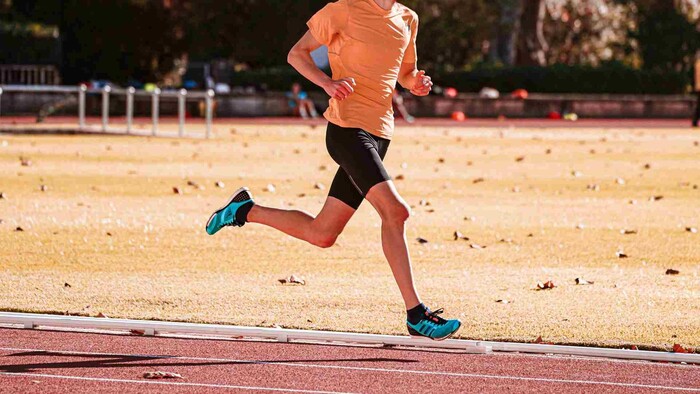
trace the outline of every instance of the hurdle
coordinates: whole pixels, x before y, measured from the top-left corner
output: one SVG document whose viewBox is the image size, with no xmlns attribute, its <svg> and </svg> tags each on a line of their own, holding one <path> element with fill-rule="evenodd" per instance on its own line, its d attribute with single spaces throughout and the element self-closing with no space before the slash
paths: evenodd
<svg viewBox="0 0 700 394">
<path fill-rule="evenodd" d="M 52 328 L 90 330 L 105 330 L 129 332 L 139 331 L 148 336 L 167 334 L 198 336 L 221 336 L 230 339 L 244 339 L 267 340 L 278 342 L 289 342 L 358 345 L 393 346 L 432 349 L 458 350 L 469 354 L 489 354 L 493 352 L 518 353 L 621 359 L 626 360 L 649 361 L 700 364 L 700 353 L 676 353 L 670 352 L 559 345 L 450 339 L 439 341 L 401 336 L 308 330 L 256 327 L 245 327 L 229 325 L 209 324 L 85 317 L 24 313 L 0 312 L 0 324 L 18 326 L 25 329 Z"/>
<path fill-rule="evenodd" d="M 186 131 L 186 102 L 191 99 L 204 100 L 205 138 L 210 139 L 213 135 L 213 121 L 215 92 L 211 89 L 206 91 L 190 91 L 182 89 L 176 91 L 164 90 L 157 88 L 151 91 L 140 90 L 130 87 L 125 89 L 108 86 L 97 89 L 92 89 L 83 84 L 78 86 L 36 86 L 14 85 L 0 85 L 0 119 L 3 115 L 2 108 L 3 95 L 9 93 L 51 93 L 73 95 L 77 95 L 77 115 L 78 119 L 77 130 L 83 132 L 92 132 L 160 136 L 165 136 L 159 131 L 160 121 L 160 102 L 165 99 L 174 99 L 177 103 L 177 115 L 178 123 L 176 136 L 181 138 L 186 137 L 192 137 Z M 139 98 L 151 101 L 151 123 L 150 130 L 138 130 L 134 128 L 134 102 Z M 110 124 L 110 100 L 118 96 L 125 96 L 125 115 L 126 121 L 124 127 L 117 127 Z M 86 115 L 87 98 L 88 94 L 100 95 L 100 125 L 88 125 Z"/>
</svg>

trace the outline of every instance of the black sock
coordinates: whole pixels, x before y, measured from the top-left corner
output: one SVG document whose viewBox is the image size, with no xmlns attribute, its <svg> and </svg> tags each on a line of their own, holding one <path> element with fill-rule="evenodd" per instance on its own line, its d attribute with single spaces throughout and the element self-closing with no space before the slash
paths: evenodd
<svg viewBox="0 0 700 394">
<path fill-rule="evenodd" d="M 247 217 L 255 202 L 251 201 L 250 201 L 239 208 L 236 212 L 236 221 L 240 223 L 241 225 L 247 222 Z"/>
<path fill-rule="evenodd" d="M 412 324 L 417 324 L 421 319 L 425 317 L 425 313 L 430 310 L 422 303 L 413 308 L 407 311 L 407 320 Z"/>
</svg>

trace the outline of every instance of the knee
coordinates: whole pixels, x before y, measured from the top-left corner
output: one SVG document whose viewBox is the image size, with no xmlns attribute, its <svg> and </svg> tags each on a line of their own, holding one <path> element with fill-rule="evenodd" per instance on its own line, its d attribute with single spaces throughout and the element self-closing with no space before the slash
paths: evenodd
<svg viewBox="0 0 700 394">
<path fill-rule="evenodd" d="M 385 208 L 381 214 L 382 221 L 387 223 L 398 224 L 402 224 L 406 222 L 409 218 L 411 213 L 410 207 L 406 203 L 402 201 L 398 201 Z"/>
<path fill-rule="evenodd" d="M 320 234 L 312 239 L 311 242 L 314 245 L 320 248 L 328 248 L 332 247 L 335 243 L 337 239 L 338 235 L 326 234 Z"/>
<path fill-rule="evenodd" d="M 317 228 L 312 227 L 311 233 L 308 241 L 315 246 L 322 248 L 328 248 L 332 247 L 335 243 L 339 235 L 337 232 L 331 231 L 327 229 Z"/>
</svg>

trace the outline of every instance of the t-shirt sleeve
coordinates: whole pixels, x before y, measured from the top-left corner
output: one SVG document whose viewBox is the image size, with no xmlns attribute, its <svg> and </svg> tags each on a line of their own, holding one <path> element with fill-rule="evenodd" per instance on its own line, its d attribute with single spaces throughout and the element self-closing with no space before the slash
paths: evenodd
<svg viewBox="0 0 700 394">
<path fill-rule="evenodd" d="M 347 0 L 340 0 L 328 4 L 314 15 L 307 23 L 309 30 L 316 40 L 320 43 L 327 46 L 331 43 L 335 35 L 339 34 L 345 27 L 349 14 Z"/>
<path fill-rule="evenodd" d="M 410 41 L 404 55 L 403 62 L 406 63 L 417 63 L 417 54 L 416 41 L 418 30 L 419 23 L 417 15 L 413 15 L 413 20 L 409 23 L 411 36 Z"/>
</svg>

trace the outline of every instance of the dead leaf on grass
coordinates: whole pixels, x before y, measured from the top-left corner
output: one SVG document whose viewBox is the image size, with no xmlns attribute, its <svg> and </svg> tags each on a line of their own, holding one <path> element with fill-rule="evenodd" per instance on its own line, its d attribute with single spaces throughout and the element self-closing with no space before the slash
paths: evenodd
<svg viewBox="0 0 700 394">
<path fill-rule="evenodd" d="M 0 192 L 0 199 L 7 199 L 7 195 L 3 192 Z"/>
<path fill-rule="evenodd" d="M 199 190 L 204 190 L 204 187 L 197 183 L 197 182 L 190 180 L 188 180 L 187 183 L 187 185 L 195 188 Z"/>
<path fill-rule="evenodd" d="M 600 191 L 600 186 L 596 184 L 590 184 L 588 185 L 587 186 L 587 190 L 596 191 Z"/>
<path fill-rule="evenodd" d="M 157 371 L 153 372 L 147 372 L 143 374 L 143 377 L 147 379 L 183 379 L 182 375 L 172 372 Z"/>
<path fill-rule="evenodd" d="M 471 249 L 475 249 L 480 250 L 485 248 L 486 247 L 478 244 L 473 243 L 469 245 Z"/>
<path fill-rule="evenodd" d="M 576 285 L 593 285 L 594 283 L 593 281 L 589 281 L 581 277 L 577 278 L 575 280 Z"/>
<path fill-rule="evenodd" d="M 619 232 L 623 235 L 631 235 L 639 233 L 636 231 L 638 230 L 624 229 L 623 229 Z"/>
<path fill-rule="evenodd" d="M 681 345 L 677 343 L 676 342 L 673 346 L 673 352 L 676 353 L 693 353 L 693 349 L 689 348 L 686 348 Z"/>
<path fill-rule="evenodd" d="M 538 290 L 547 290 L 552 289 L 556 287 L 554 283 L 551 280 L 543 283 L 542 282 L 538 282 L 536 286 Z"/>
<path fill-rule="evenodd" d="M 429 242 L 428 240 L 421 237 L 417 237 L 419 238 L 416 238 L 416 241 L 421 244 L 425 244 Z"/>
<path fill-rule="evenodd" d="M 224 182 L 220 181 L 216 181 L 215 183 L 215 187 L 220 188 L 225 188 L 225 186 Z"/>
<path fill-rule="evenodd" d="M 15 229 L 16 232 L 22 232 L 26 231 L 20 226 L 17 226 Z"/>
<path fill-rule="evenodd" d="M 303 285 L 307 284 L 306 283 L 304 279 L 293 274 L 288 277 L 277 280 L 282 284 Z"/>
<path fill-rule="evenodd" d="M 396 176 L 393 178 L 396 180 L 405 180 L 405 176 L 402 174 L 400 174 Z"/>
<path fill-rule="evenodd" d="M 497 302 L 496 303 L 508 304 L 511 302 L 505 299 L 499 299 L 495 301 Z"/>
<path fill-rule="evenodd" d="M 665 197 L 662 195 L 654 195 L 656 196 L 651 196 L 649 199 L 649 201 L 653 202 L 655 201 L 659 201 L 663 199 Z"/>
<path fill-rule="evenodd" d="M 145 335 L 145 330 L 137 329 L 131 329 L 130 332 L 131 334 L 136 335 Z"/>
<path fill-rule="evenodd" d="M 584 225 L 586 224 L 580 223 L 578 224 L 577 224 L 575 228 L 578 230 L 582 230 L 583 229 L 587 226 Z"/>
<path fill-rule="evenodd" d="M 69 283 L 65 282 L 64 284 L 64 288 L 70 288 L 72 287 Z"/>
<path fill-rule="evenodd" d="M 644 165 L 643 168 L 647 170 L 651 169 L 651 164 L 648 163 Z"/>
<path fill-rule="evenodd" d="M 577 177 L 581 177 L 583 174 L 579 171 L 572 171 L 571 174 L 572 176 Z"/>
<path fill-rule="evenodd" d="M 481 177 L 480 177 L 478 178 L 477 178 L 473 180 L 473 184 L 477 184 L 480 183 L 485 182 L 485 178 Z"/>
<path fill-rule="evenodd" d="M 622 178 L 618 178 L 620 177 L 616 178 L 615 182 L 619 185 L 625 185 L 626 183 L 626 181 Z"/>
<path fill-rule="evenodd" d="M 322 183 L 317 182 L 317 183 L 314 184 L 314 188 L 318 190 L 325 190 L 326 186 Z"/>
<path fill-rule="evenodd" d="M 675 269 L 667 269 L 665 273 L 667 275 L 676 275 L 680 274 L 680 271 Z"/>
<path fill-rule="evenodd" d="M 621 258 L 628 258 L 629 256 L 627 254 L 622 251 L 617 251 L 616 253 L 616 257 Z"/>
<path fill-rule="evenodd" d="M 32 162 L 30 159 L 23 157 L 19 157 L 21 166 L 27 167 L 32 166 L 33 163 Z"/>
<path fill-rule="evenodd" d="M 519 156 L 515 158 L 515 161 L 518 162 L 523 162 L 525 160 L 525 156 Z"/>
<path fill-rule="evenodd" d="M 174 194 L 181 195 L 183 194 L 182 190 L 178 187 L 173 187 L 172 190 Z"/>
<path fill-rule="evenodd" d="M 422 199 L 419 201 L 419 205 L 422 206 L 430 206 L 431 204 L 430 202 L 424 199 Z"/>
<path fill-rule="evenodd" d="M 464 221 L 476 221 L 476 217 L 474 216 L 465 216 L 464 219 Z"/>
<path fill-rule="evenodd" d="M 686 227 L 685 230 L 687 232 L 694 233 L 692 234 L 698 233 L 698 229 L 695 227 Z"/>
<path fill-rule="evenodd" d="M 108 316 L 101 312 L 100 312 L 95 316 L 98 318 L 108 318 Z"/>
<path fill-rule="evenodd" d="M 541 336 L 539 336 L 535 339 L 534 343 L 537 343 L 538 344 L 543 342 L 543 340 Z"/>
</svg>

